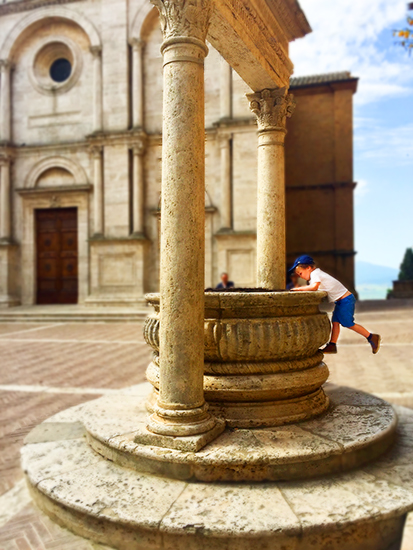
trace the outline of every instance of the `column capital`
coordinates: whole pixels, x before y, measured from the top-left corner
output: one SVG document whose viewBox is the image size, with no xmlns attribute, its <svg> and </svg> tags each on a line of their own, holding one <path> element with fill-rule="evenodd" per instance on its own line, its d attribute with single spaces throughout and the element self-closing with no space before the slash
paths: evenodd
<svg viewBox="0 0 413 550">
<path fill-rule="evenodd" d="M 129 41 L 130 46 L 132 47 L 134 51 L 141 52 L 144 46 L 144 41 L 139 38 L 135 37 L 131 37 Z"/>
<path fill-rule="evenodd" d="M 93 157 L 91 158 L 97 159 L 101 158 L 103 150 L 103 147 L 99 145 L 93 145 L 89 147 L 89 154 Z"/>
<path fill-rule="evenodd" d="M 196 38 L 203 43 L 205 42 L 212 12 L 213 0 L 151 0 L 151 3 L 159 9 L 161 26 L 165 40 L 180 37 Z"/>
<path fill-rule="evenodd" d="M 0 167 L 4 166 L 8 166 L 11 164 L 12 160 L 11 156 L 10 155 L 6 155 L 0 154 Z"/>
<path fill-rule="evenodd" d="M 145 139 L 144 138 L 140 138 L 139 140 L 134 143 L 132 149 L 134 157 L 135 156 L 143 156 L 146 150 L 146 148 L 147 144 Z"/>
<path fill-rule="evenodd" d="M 12 62 L 8 59 L 0 59 L 0 71 L 3 72 L 10 71 L 13 67 L 13 66 Z"/>
<path fill-rule="evenodd" d="M 219 146 L 222 150 L 222 148 L 226 148 L 230 146 L 230 141 L 232 137 L 232 133 L 218 133 L 217 138 Z"/>
<path fill-rule="evenodd" d="M 102 51 L 102 47 L 100 46 L 91 46 L 90 48 L 90 52 L 91 52 L 94 58 L 98 58 L 101 57 Z"/>
<path fill-rule="evenodd" d="M 246 95 L 249 101 L 251 111 L 256 115 L 258 123 L 259 131 L 273 129 L 285 129 L 286 118 L 292 116 L 295 106 L 293 95 L 288 93 L 286 87 L 275 89 L 265 89 L 259 92 Z"/>
</svg>

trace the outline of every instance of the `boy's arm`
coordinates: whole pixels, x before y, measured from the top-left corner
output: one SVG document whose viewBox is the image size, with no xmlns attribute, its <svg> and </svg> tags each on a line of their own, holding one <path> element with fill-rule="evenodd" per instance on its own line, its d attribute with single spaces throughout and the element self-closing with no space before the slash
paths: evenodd
<svg viewBox="0 0 413 550">
<path fill-rule="evenodd" d="M 290 290 L 294 291 L 317 291 L 321 283 L 322 282 L 316 282 L 312 284 L 313 285 L 299 287 L 295 287 Z"/>
</svg>

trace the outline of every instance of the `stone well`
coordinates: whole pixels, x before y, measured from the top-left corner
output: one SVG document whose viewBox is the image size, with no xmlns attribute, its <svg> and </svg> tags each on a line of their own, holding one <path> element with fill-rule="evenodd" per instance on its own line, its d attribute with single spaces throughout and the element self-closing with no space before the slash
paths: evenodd
<svg viewBox="0 0 413 550">
<path fill-rule="evenodd" d="M 330 324 L 326 314 L 320 312 L 318 307 L 326 293 L 253 292 L 205 292 L 205 345 L 204 394 L 210 410 L 216 417 L 224 419 L 227 426 L 240 428 L 273 426 L 310 419 L 324 412 L 328 407 L 328 400 L 321 386 L 327 380 L 329 372 L 319 348 L 329 339 Z M 159 352 L 159 321 L 160 298 L 158 294 L 147 295 L 147 302 L 155 308 L 155 313 L 147 318 L 144 330 L 145 339 L 155 352 L 147 371 L 147 378 L 154 387 L 154 392 L 148 402 L 148 408 L 152 413 L 158 394 L 160 377 Z"/>
</svg>

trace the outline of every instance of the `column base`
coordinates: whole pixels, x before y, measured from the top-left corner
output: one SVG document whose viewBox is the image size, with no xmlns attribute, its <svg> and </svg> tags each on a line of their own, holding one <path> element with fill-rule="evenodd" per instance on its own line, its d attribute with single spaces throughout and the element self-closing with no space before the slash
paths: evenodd
<svg viewBox="0 0 413 550">
<path fill-rule="evenodd" d="M 199 451 L 206 445 L 218 437 L 225 429 L 225 421 L 221 419 L 216 419 L 210 416 L 207 422 L 212 421 L 212 426 L 206 432 L 198 434 L 182 436 L 167 435 L 151 432 L 148 428 L 153 428 L 157 429 L 159 424 L 156 420 L 156 414 L 150 416 L 150 419 L 147 428 L 142 430 L 135 436 L 134 441 L 140 444 L 172 449 L 175 450 L 195 452 Z M 182 428 L 190 429 L 190 425 L 178 427 Z M 178 426 L 170 426 L 172 430 Z"/>
</svg>

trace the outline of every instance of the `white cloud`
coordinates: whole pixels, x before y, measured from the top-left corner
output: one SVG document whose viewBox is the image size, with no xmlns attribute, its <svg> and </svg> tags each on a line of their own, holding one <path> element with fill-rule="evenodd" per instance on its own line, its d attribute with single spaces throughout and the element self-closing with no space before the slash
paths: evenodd
<svg viewBox="0 0 413 550">
<path fill-rule="evenodd" d="M 356 203 L 360 201 L 369 191 L 369 185 L 367 181 L 363 179 L 359 179 L 357 183 L 357 185 L 355 189 L 355 197 Z"/>
<path fill-rule="evenodd" d="M 384 98 L 399 96 L 412 93 L 413 89 L 413 78 L 412 61 L 402 49 L 394 45 L 391 36 L 392 29 L 404 26 L 406 11 L 406 0 L 301 0 L 301 5 L 313 30 L 311 34 L 291 44 L 290 54 L 295 66 L 295 76 L 349 70 L 354 75 L 360 77 L 358 92 L 355 97 L 355 103 L 361 105 Z"/>
<path fill-rule="evenodd" d="M 407 124 L 403 126 L 391 127 L 380 122 L 367 119 L 356 119 L 356 129 L 354 141 L 360 159 L 373 159 L 379 164 L 384 164 L 389 165 L 389 161 L 393 164 L 399 166 L 413 165 L 413 123 Z"/>
</svg>

